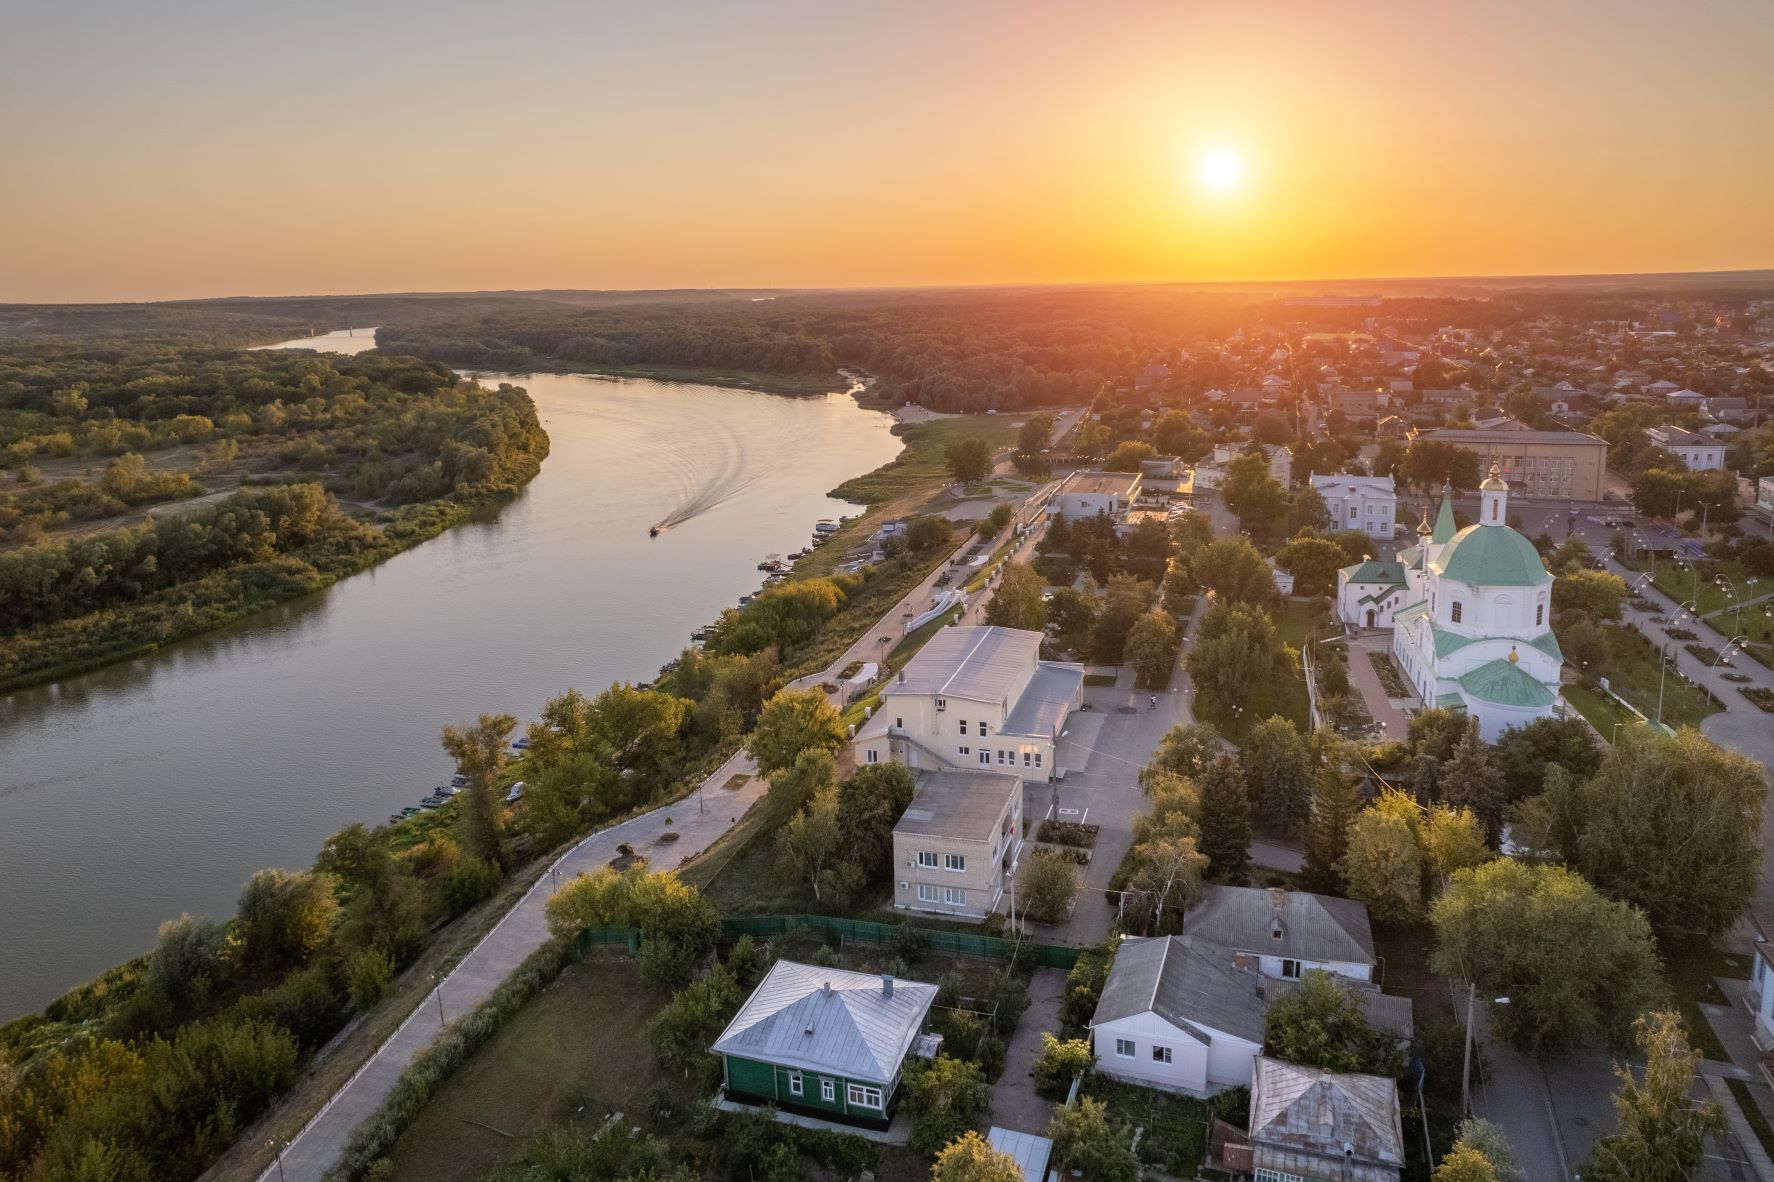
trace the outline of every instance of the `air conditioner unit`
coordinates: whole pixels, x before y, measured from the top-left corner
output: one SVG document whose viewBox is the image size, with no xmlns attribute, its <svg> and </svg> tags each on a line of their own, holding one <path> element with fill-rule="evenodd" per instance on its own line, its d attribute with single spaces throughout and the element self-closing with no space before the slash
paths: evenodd
<svg viewBox="0 0 1774 1182">
<path fill-rule="evenodd" d="M 901 891 L 908 889 L 909 885 L 906 881 L 901 881 L 898 886 Z"/>
</svg>

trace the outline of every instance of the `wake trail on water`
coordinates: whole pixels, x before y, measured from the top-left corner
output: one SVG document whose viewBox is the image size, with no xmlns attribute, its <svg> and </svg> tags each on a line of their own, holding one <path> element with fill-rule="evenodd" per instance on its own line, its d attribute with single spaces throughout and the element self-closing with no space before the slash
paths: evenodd
<svg viewBox="0 0 1774 1182">
<path fill-rule="evenodd" d="M 766 479 L 774 471 L 775 464 L 760 462 L 736 431 L 724 424 L 711 424 L 710 433 L 689 443 L 670 446 L 664 458 L 665 473 L 676 494 L 675 505 L 653 528 L 661 532 L 712 511 Z"/>
</svg>

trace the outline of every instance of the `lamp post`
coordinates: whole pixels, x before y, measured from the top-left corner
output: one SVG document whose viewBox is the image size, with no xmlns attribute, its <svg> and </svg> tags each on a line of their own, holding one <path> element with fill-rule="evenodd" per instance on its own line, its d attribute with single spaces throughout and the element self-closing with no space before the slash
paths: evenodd
<svg viewBox="0 0 1774 1182">
<path fill-rule="evenodd" d="M 1664 700 L 1664 691 L 1667 667 L 1667 649 L 1670 642 L 1667 637 L 1659 651 L 1660 657 L 1660 669 L 1656 719 L 1657 725 L 1662 726 L 1661 718 Z M 1695 601 L 1691 600 L 1679 606 L 1677 613 L 1666 627 L 1666 633 L 1668 628 L 1679 624 L 1689 610 L 1695 608 Z"/>
<path fill-rule="evenodd" d="M 436 972 L 432 972 L 431 977 L 434 983 L 434 997 L 436 998 L 441 1031 L 447 1026 L 442 995 L 442 975 Z"/>
<path fill-rule="evenodd" d="M 1731 638 L 1719 652 L 1709 667 L 1715 668 L 1729 656 L 1732 652 L 1741 648 L 1747 637 L 1741 635 Z"/>
<path fill-rule="evenodd" d="M 1467 1007 L 1462 1088 L 1462 1115 L 1467 1116 L 1471 1115 L 1470 1096 L 1470 1072 L 1473 1041 L 1473 1027 L 1476 990 L 1476 982 L 1469 982 L 1469 994 Z M 1494 1004 L 1501 1005 L 1508 1005 L 1511 999 L 1507 997 L 1493 998 Z"/>
<path fill-rule="evenodd" d="M 275 1150 L 275 1158 L 280 1182 L 286 1182 L 283 1163 L 283 1157 L 289 1143 L 286 1141 L 274 1138 L 269 1143 Z"/>
</svg>

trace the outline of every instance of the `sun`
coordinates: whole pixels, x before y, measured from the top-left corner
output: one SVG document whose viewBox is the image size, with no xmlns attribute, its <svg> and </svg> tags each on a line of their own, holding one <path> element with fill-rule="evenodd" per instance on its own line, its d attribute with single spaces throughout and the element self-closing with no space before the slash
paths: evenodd
<svg viewBox="0 0 1774 1182">
<path fill-rule="evenodd" d="M 1244 167 L 1242 159 L 1233 151 L 1221 148 L 1208 151 L 1198 162 L 1198 173 L 1201 183 L 1209 189 L 1219 192 L 1227 192 L 1237 188 L 1243 179 Z"/>
</svg>

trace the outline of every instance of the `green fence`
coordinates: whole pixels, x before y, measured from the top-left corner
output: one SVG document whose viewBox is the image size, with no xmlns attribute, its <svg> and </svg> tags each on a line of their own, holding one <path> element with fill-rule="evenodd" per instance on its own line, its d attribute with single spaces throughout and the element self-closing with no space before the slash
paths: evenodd
<svg viewBox="0 0 1774 1182">
<path fill-rule="evenodd" d="M 791 925 L 803 927 L 824 936 L 877 944 L 890 943 L 903 925 L 917 931 L 929 950 L 996 959 L 1007 959 L 1013 952 L 1014 941 L 975 933 L 923 927 L 915 924 L 902 925 L 819 915 L 765 915 L 736 917 L 723 920 L 724 933 L 729 939 L 748 934 L 769 937 L 783 934 Z M 1078 958 L 1079 950 L 1071 947 L 1035 943 L 1036 962 L 1043 966 L 1070 969 Z"/>
<path fill-rule="evenodd" d="M 970 932 L 850 919 L 839 917 L 806 914 L 745 916 L 722 920 L 723 934 L 729 940 L 744 935 L 767 937 L 780 936 L 795 926 L 824 937 L 875 944 L 889 944 L 904 926 L 918 932 L 928 950 L 994 959 L 1009 959 L 1015 946 L 1013 941 Z M 597 925 L 582 929 L 576 941 L 576 951 L 581 957 L 593 947 L 621 945 L 631 954 L 639 953 L 642 936 L 637 928 L 614 925 Z M 1037 965 L 1070 970 L 1077 960 L 1080 950 L 1072 947 L 1033 943 Z"/>
</svg>

